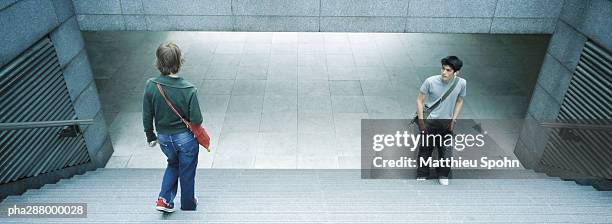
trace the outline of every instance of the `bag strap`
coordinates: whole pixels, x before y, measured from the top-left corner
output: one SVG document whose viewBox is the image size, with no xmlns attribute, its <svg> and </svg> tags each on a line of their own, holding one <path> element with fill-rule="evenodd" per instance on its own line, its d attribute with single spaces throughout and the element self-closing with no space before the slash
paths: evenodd
<svg viewBox="0 0 612 224">
<path fill-rule="evenodd" d="M 188 128 L 190 128 L 190 126 L 189 124 L 180 114 L 173 106 L 172 104 L 167 97 L 164 92 L 161 84 L 157 83 L 157 87 L 162 96 L 167 104 L 181 120 L 187 127 Z"/>
<path fill-rule="evenodd" d="M 459 80 L 456 76 L 453 80 L 453 82 L 451 85 L 445 92 L 432 106 L 428 108 L 431 112 L 432 111 L 439 106 L 439 104 L 447 98 L 454 89 L 456 86 Z"/>
</svg>

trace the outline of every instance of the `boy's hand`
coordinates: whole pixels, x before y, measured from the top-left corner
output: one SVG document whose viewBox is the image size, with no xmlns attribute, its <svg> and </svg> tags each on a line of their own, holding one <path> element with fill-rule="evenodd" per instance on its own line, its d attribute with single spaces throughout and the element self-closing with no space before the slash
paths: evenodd
<svg viewBox="0 0 612 224">
<path fill-rule="evenodd" d="M 155 147 L 157 145 L 157 141 L 155 140 L 153 141 L 152 141 L 148 143 L 149 145 L 149 147 Z"/>
</svg>

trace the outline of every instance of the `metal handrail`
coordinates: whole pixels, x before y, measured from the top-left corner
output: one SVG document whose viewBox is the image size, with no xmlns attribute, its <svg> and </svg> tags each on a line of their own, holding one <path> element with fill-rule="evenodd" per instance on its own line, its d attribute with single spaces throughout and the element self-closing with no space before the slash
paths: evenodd
<svg viewBox="0 0 612 224">
<path fill-rule="evenodd" d="M 7 123 L 0 123 L 0 130 L 8 130 L 29 129 L 35 128 L 56 127 L 60 126 L 83 125 L 92 125 L 95 121 L 92 119 L 85 119 L 81 120 L 68 120 L 52 121 L 30 122 Z"/>
<path fill-rule="evenodd" d="M 599 130 L 603 130 L 612 131 L 612 125 L 601 125 L 587 124 L 567 123 L 540 123 L 539 125 L 543 127 L 554 128 L 565 128 L 578 129 Z"/>
</svg>

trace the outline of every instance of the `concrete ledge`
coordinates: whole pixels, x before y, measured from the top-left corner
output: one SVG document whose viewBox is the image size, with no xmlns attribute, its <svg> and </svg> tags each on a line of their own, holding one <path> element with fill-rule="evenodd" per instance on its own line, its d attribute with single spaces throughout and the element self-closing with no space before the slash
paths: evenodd
<svg viewBox="0 0 612 224">
<path fill-rule="evenodd" d="M 272 16 L 319 16 L 319 7 L 320 5 L 319 0 L 233 0 L 232 3 L 233 15 L 241 16 L 245 15 Z"/>
<path fill-rule="evenodd" d="M 90 30 L 94 31 L 98 30 L 115 31 L 120 31 L 125 30 L 124 20 L 122 15 L 78 15 L 77 20 L 81 30 Z"/>
<path fill-rule="evenodd" d="M 207 15 L 232 15 L 231 6 L 232 1 L 222 0 L 176 0 L 172 1 L 162 0 L 147 0 L 142 2 L 144 11 L 145 14 L 156 15 L 200 15 L 198 16 Z"/>
<path fill-rule="evenodd" d="M 127 30 L 142 31 L 147 30 L 147 22 L 145 16 L 141 15 L 125 15 L 124 18 L 126 31 Z"/>
<path fill-rule="evenodd" d="M 235 30 L 246 31 L 274 31 L 281 30 L 287 32 L 315 32 L 319 31 L 318 17 L 292 17 L 270 16 L 237 16 L 235 23 Z"/>
<path fill-rule="evenodd" d="M 353 16 L 380 16 L 385 17 L 402 16 L 406 16 L 409 3 L 409 0 L 321 0 L 321 11 L 320 16 L 332 17 Z"/>
<path fill-rule="evenodd" d="M 447 18 L 452 17 L 494 17 L 496 6 L 496 0 L 410 0 L 408 15 L 410 17 L 443 17 Z"/>
<path fill-rule="evenodd" d="M 563 0 L 498 0 L 496 9 L 495 13 L 495 17 L 501 17 L 524 18 L 558 18 L 559 15 L 563 6 Z"/>
<path fill-rule="evenodd" d="M 430 32 L 437 33 L 488 33 L 490 29 L 491 23 L 491 18 L 408 18 L 406 24 L 405 32 L 410 33 Z"/>
<path fill-rule="evenodd" d="M 325 32 L 389 32 L 393 33 L 404 32 L 405 19 L 401 17 L 321 17 L 321 24 L 320 31 Z"/>
<path fill-rule="evenodd" d="M 553 18 L 549 19 L 532 19 L 510 18 L 493 18 L 490 33 L 501 33 L 524 34 L 532 34 L 551 33 L 554 31 L 556 23 L 556 19 Z"/>
<path fill-rule="evenodd" d="M 231 0 L 178 0 L 174 1 L 156 0 L 110 0 L 104 4 L 91 3 L 97 7 L 102 7 L 108 13 L 91 12 L 91 7 L 83 5 L 89 0 L 75 0 L 81 5 L 77 10 L 81 30 L 102 31 L 127 30 L 174 31 L 265 31 L 288 32 L 294 31 L 311 32 L 416 32 L 445 33 L 503 33 L 548 34 L 552 33 L 562 8 L 562 0 L 518 0 L 520 4 L 506 0 Z M 123 17 L 118 17 L 118 9 Z"/>
<path fill-rule="evenodd" d="M 192 30 L 211 31 L 213 30 L 218 31 L 229 31 L 233 30 L 233 20 L 231 16 L 146 16 L 145 21 L 146 19 L 147 30 L 154 31 L 174 30 L 179 31 L 188 31 Z"/>
<path fill-rule="evenodd" d="M 104 1 L 96 0 L 73 0 L 74 7 L 77 14 L 120 14 L 122 13 L 120 0 L 102 0 Z"/>
<path fill-rule="evenodd" d="M 144 14 L 144 9 L 142 0 L 121 0 L 121 9 L 123 14 Z"/>
</svg>

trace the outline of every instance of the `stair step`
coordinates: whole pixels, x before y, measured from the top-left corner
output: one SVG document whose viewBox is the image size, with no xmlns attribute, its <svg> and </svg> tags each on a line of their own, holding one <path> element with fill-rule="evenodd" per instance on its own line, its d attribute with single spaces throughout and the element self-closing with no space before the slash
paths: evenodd
<svg viewBox="0 0 612 224">
<path fill-rule="evenodd" d="M 436 180 L 418 181 L 411 179 L 361 179 L 360 170 L 199 170 L 196 179 L 196 194 L 201 202 L 198 211 L 178 211 L 174 214 L 161 214 L 153 209 L 163 176 L 163 169 L 100 169 L 95 171 L 61 180 L 55 184 L 46 185 L 39 189 L 32 189 L 19 196 L 10 196 L 0 203 L 0 207 L 19 203 L 87 203 L 89 213 L 87 219 L 14 219 L 0 218 L 0 223 L 20 223 L 24 222 L 53 223 L 113 223 L 117 222 L 144 223 L 190 223 L 195 222 L 218 223 L 421 223 L 572 223 L 607 222 L 612 216 L 612 192 L 597 191 L 591 187 L 577 185 L 573 182 L 547 177 L 528 171 L 517 171 L 511 174 L 526 178 L 510 179 L 451 179 L 451 186 L 440 186 Z M 175 206 L 180 207 L 180 189 L 175 200 Z"/>
</svg>

